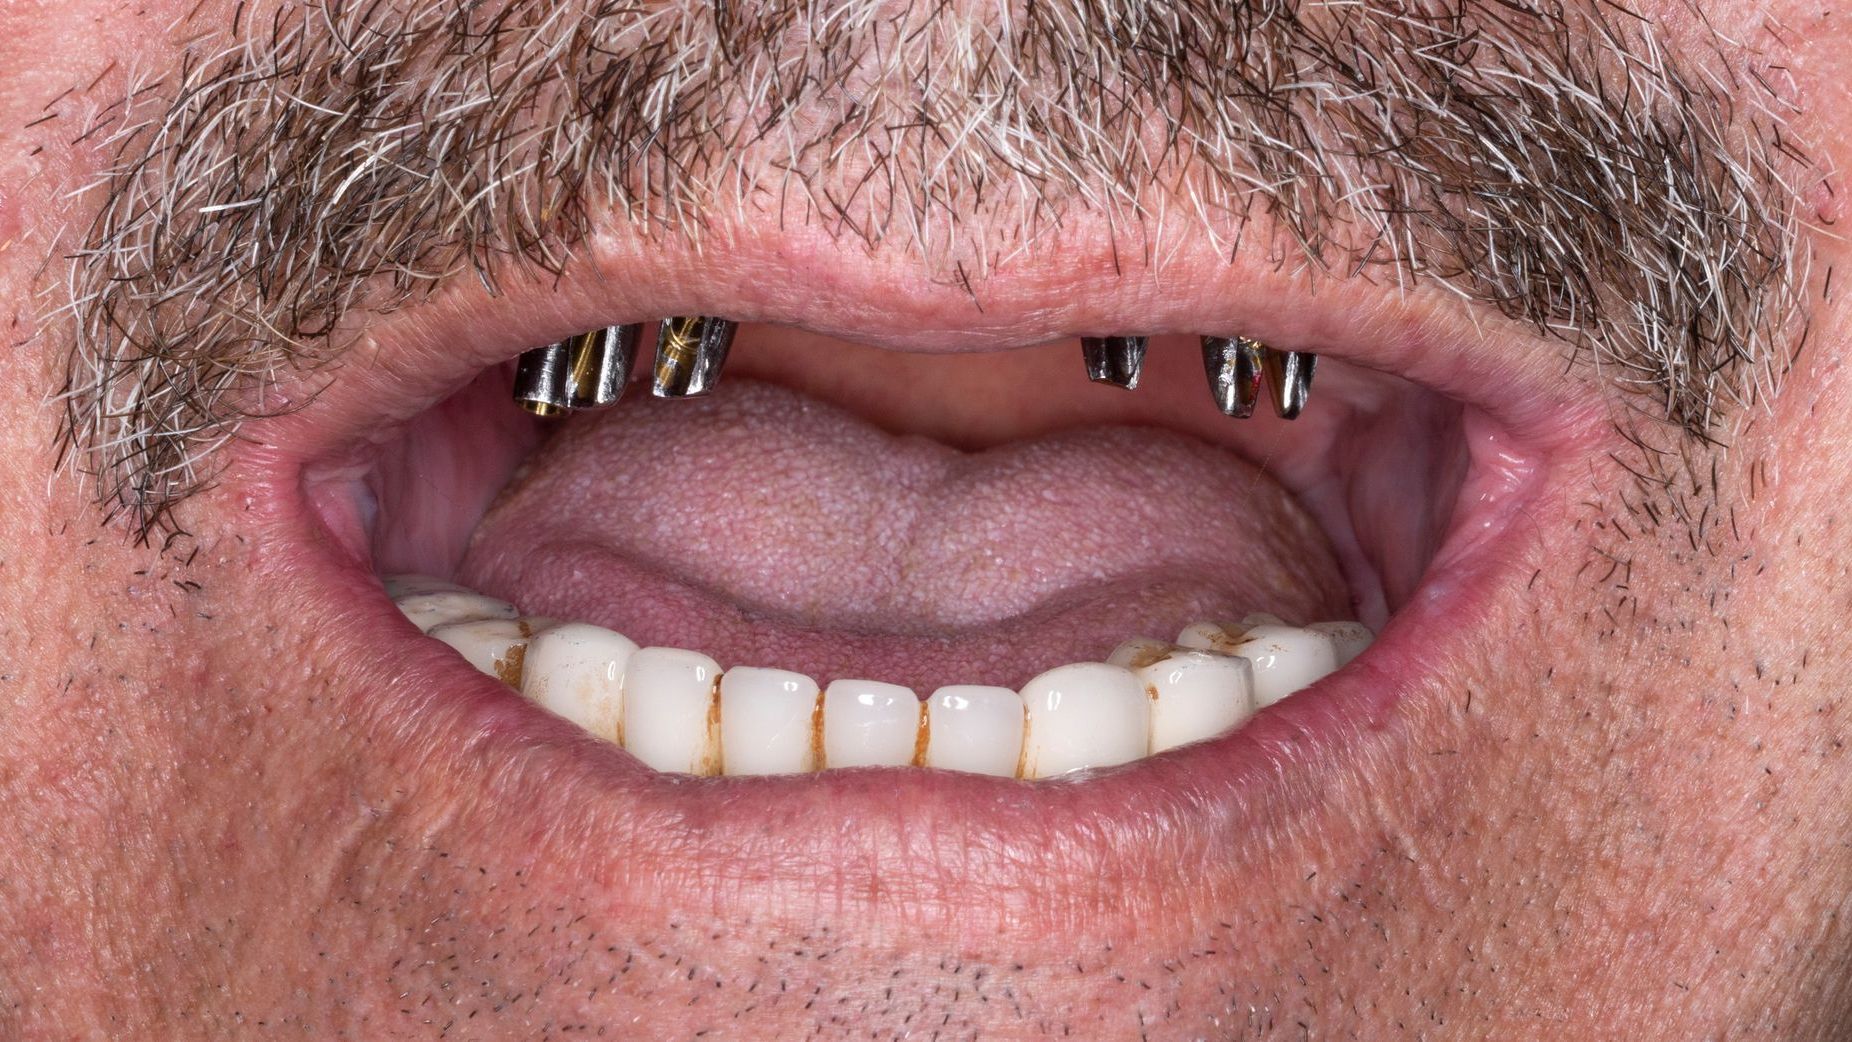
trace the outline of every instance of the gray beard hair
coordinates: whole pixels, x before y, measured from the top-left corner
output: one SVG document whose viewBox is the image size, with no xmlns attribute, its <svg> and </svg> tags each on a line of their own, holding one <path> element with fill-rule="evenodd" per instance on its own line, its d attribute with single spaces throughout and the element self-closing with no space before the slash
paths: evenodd
<svg viewBox="0 0 1852 1042">
<path fill-rule="evenodd" d="M 1055 0 L 964 8 L 903 0 L 513 4 L 419 1 L 284 6 L 195 36 L 172 74 L 142 82 L 81 129 L 108 162 L 83 197 L 98 207 L 49 310 L 68 311 L 69 344 L 60 457 L 94 480 L 98 501 L 145 535 L 214 476 L 214 451 L 260 408 L 267 376 L 338 361 L 344 320 L 402 305 L 458 277 L 494 281 L 512 261 L 562 270 L 596 215 L 616 210 L 650 235 L 697 237 L 713 212 L 807 224 L 864 247 L 912 251 L 935 271 L 978 277 L 1083 214 L 1124 229 L 1188 220 L 1224 250 L 1265 250 L 1272 261 L 1320 275 L 1439 285 L 1556 338 L 1633 389 L 1649 413 L 1701 438 L 1713 436 L 1722 415 L 1771 393 L 1805 325 L 1809 255 L 1795 178 L 1808 172 L 1768 64 L 1713 36 L 1675 54 L 1651 24 L 1601 0 L 1411 0 L 1402 3 Z"/>
</svg>

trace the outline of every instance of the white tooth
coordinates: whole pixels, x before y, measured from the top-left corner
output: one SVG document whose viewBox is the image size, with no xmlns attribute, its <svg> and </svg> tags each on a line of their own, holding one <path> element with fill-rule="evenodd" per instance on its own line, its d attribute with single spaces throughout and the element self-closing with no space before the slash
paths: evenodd
<svg viewBox="0 0 1852 1042">
<path fill-rule="evenodd" d="M 388 598 L 396 601 L 415 594 L 444 591 L 455 592 L 471 592 L 466 588 L 452 582 L 421 574 L 405 574 L 385 577 L 381 581 Z"/>
<path fill-rule="evenodd" d="M 784 670 L 737 666 L 727 671 L 720 682 L 720 742 L 723 773 L 730 775 L 756 775 L 802 773 L 816 770 L 815 724 L 818 711 L 818 685 L 810 676 Z"/>
<path fill-rule="evenodd" d="M 714 775 L 719 767 L 717 687 L 722 670 L 711 657 L 691 650 L 663 647 L 645 647 L 633 653 L 626 668 L 623 683 L 623 736 L 625 748 L 647 765 L 657 770 L 699 775 Z"/>
<path fill-rule="evenodd" d="M 954 685 L 938 688 L 927 702 L 929 737 L 925 765 L 935 768 L 1014 778 L 1021 758 L 1024 717 L 1023 701 L 1016 691 L 1002 687 L 978 685 Z"/>
<path fill-rule="evenodd" d="M 1045 778 L 1085 768 L 1121 764 L 1144 756 L 1148 747 L 1149 719 L 1148 696 L 1138 678 L 1125 668 L 1103 663 L 1077 663 L 1054 668 L 1032 679 L 1022 690 L 1026 716 L 1022 775 L 1027 778 Z"/>
<path fill-rule="evenodd" d="M 568 623 L 539 630 L 528 644 L 523 660 L 522 693 L 543 707 L 607 741 L 620 742 L 622 713 L 622 681 L 627 664 L 638 646 L 623 635 L 587 623 Z"/>
<path fill-rule="evenodd" d="M 1199 650 L 1207 650 L 1230 655 L 1243 642 L 1248 625 L 1208 622 L 1196 622 L 1185 627 L 1179 634 L 1175 642 L 1178 646 Z"/>
<path fill-rule="evenodd" d="M 1245 640 L 1233 652 L 1253 663 L 1257 707 L 1265 708 L 1317 681 L 1338 668 L 1336 641 L 1330 635 L 1305 628 L 1263 625 L 1248 629 Z"/>
<path fill-rule="evenodd" d="M 915 691 L 903 686 L 867 680 L 844 679 L 831 682 L 824 694 L 824 764 L 830 768 L 858 766 L 899 766 L 912 764 L 917 754 L 924 711 Z"/>
<path fill-rule="evenodd" d="M 1145 687 L 1150 699 L 1150 752 L 1155 753 L 1222 734 L 1246 721 L 1256 711 L 1253 665 L 1243 657 L 1172 646 L 1153 656 L 1149 650 L 1130 667 Z"/>
<path fill-rule="evenodd" d="M 511 686 L 519 687 L 522 681 L 524 650 L 535 629 L 526 620 L 497 618 L 478 618 L 436 626 L 428 635 L 454 648 L 478 671 L 496 677 Z"/>
<path fill-rule="evenodd" d="M 1331 636 L 1337 647 L 1337 660 L 1340 667 L 1346 665 L 1373 643 L 1374 635 L 1370 628 L 1359 622 L 1349 621 L 1331 621 L 1311 624 L 1305 628 Z"/>
<path fill-rule="evenodd" d="M 512 619 L 520 614 L 513 604 L 466 590 L 432 590 L 407 595 L 395 601 L 400 611 L 422 631 L 428 634 L 440 626 L 478 619 Z"/>
<path fill-rule="evenodd" d="M 1167 655 L 1175 645 L 1153 638 L 1135 637 L 1127 640 L 1118 645 L 1106 660 L 1109 664 L 1135 670 L 1146 664 L 1157 661 Z"/>
<path fill-rule="evenodd" d="M 1285 621 L 1279 616 L 1266 612 L 1253 612 L 1243 617 L 1240 622 L 1240 626 L 1244 628 L 1261 625 L 1285 625 Z"/>
</svg>

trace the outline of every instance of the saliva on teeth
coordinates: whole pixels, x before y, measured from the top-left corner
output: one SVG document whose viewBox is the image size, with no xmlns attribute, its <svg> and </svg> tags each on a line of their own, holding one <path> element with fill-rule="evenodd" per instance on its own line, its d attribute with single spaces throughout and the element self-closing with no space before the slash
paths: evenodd
<svg viewBox="0 0 1852 1042">
<path fill-rule="evenodd" d="M 1045 671 L 1017 690 L 989 685 L 950 685 L 926 694 L 874 679 L 840 678 L 823 685 L 802 673 L 756 666 L 723 667 L 709 655 L 682 648 L 644 647 L 602 626 L 524 616 L 514 605 L 428 576 L 386 578 L 386 591 L 410 622 L 459 653 L 472 667 L 520 691 L 526 698 L 602 740 L 618 744 L 654 770 L 702 776 L 792 774 L 847 767 L 924 767 L 1004 777 L 1044 779 L 1113 766 L 1228 733 L 1257 713 L 1341 668 L 1370 644 L 1374 634 L 1359 622 L 1333 621 L 1293 627 L 1273 615 L 1255 614 L 1236 622 L 1193 622 L 1169 641 L 1139 637 L 1124 642 L 1102 662 L 1073 663 Z"/>
</svg>

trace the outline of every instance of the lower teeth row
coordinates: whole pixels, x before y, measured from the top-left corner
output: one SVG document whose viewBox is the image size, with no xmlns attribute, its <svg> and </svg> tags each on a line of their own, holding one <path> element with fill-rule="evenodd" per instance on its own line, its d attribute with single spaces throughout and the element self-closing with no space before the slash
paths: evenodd
<svg viewBox="0 0 1852 1042">
<path fill-rule="evenodd" d="M 874 681 L 839 678 L 825 687 L 801 673 L 758 667 L 723 669 L 709 656 L 687 649 L 639 646 L 620 634 L 591 624 L 522 617 L 514 605 L 426 576 L 386 579 L 386 590 L 410 622 L 539 705 L 626 749 L 653 770 L 698 775 L 767 775 L 861 766 L 920 766 L 1007 777 L 1046 778 L 1125 762 L 1232 731 L 1258 711 L 1327 676 L 1369 645 L 1373 633 L 1358 622 L 1329 622 L 1294 628 L 1269 615 L 1252 615 L 1238 624 L 1196 623 L 1184 628 L 1173 643 L 1140 638 L 1121 644 L 1106 660 L 1051 668 L 1016 690 L 988 685 L 942 686 L 923 701 L 910 688 Z"/>
</svg>

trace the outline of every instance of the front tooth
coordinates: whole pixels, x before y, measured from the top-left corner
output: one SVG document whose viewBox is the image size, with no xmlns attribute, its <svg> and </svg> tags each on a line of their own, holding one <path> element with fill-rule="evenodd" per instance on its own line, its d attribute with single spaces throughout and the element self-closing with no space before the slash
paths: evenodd
<svg viewBox="0 0 1852 1042">
<path fill-rule="evenodd" d="M 1337 660 L 1340 667 L 1346 665 L 1373 643 L 1375 633 L 1362 623 L 1353 621 L 1330 621 L 1310 624 L 1306 628 L 1329 636 L 1334 640 L 1337 651 Z"/>
<path fill-rule="evenodd" d="M 1301 627 L 1262 625 L 1248 629 L 1242 642 L 1233 651 L 1253 664 L 1256 701 L 1259 708 L 1267 707 L 1323 678 L 1338 668 L 1337 642 L 1329 634 Z"/>
<path fill-rule="evenodd" d="M 615 743 L 620 741 L 622 721 L 622 682 L 627 664 L 638 648 L 633 641 L 606 628 L 584 623 L 567 623 L 538 631 L 528 644 L 523 657 L 522 691 L 526 697 L 596 736 Z"/>
<path fill-rule="evenodd" d="M 816 719 L 819 711 L 818 686 L 814 679 L 791 671 L 753 667 L 736 667 L 726 672 L 720 683 L 720 742 L 723 773 L 730 775 L 760 775 L 802 773 L 817 770 Z"/>
<path fill-rule="evenodd" d="M 436 589 L 395 598 L 395 603 L 403 615 L 423 632 L 428 634 L 437 627 L 477 619 L 512 619 L 520 614 L 513 604 L 463 589 Z"/>
<path fill-rule="evenodd" d="M 1243 657 L 1171 645 L 1153 658 L 1150 648 L 1138 657 L 1143 662 L 1129 667 L 1143 684 L 1150 698 L 1150 753 L 1156 753 L 1222 734 L 1244 723 L 1256 710 L 1253 664 Z"/>
<path fill-rule="evenodd" d="M 569 354 L 567 343 L 563 341 L 526 351 L 518 358 L 512 390 L 513 398 L 522 408 L 539 417 L 555 417 L 565 414 L 569 404 L 567 384 L 568 380 Z"/>
<path fill-rule="evenodd" d="M 653 374 L 652 393 L 657 398 L 680 398 L 705 395 L 717 384 L 737 328 L 734 322 L 716 317 L 684 316 L 665 319 L 660 323 Z"/>
<path fill-rule="evenodd" d="M 1015 777 L 1021 760 L 1024 723 L 1024 704 L 1019 693 L 1007 688 L 982 685 L 954 685 L 938 688 L 927 702 L 929 738 L 924 766 L 1004 777 Z"/>
<path fill-rule="evenodd" d="M 1021 691 L 1027 711 L 1021 775 L 1026 778 L 1045 778 L 1085 768 L 1110 766 L 1135 760 L 1147 754 L 1149 735 L 1148 695 L 1137 677 L 1125 668 L 1103 663 L 1079 663 L 1057 667 L 1034 678 Z"/>
<path fill-rule="evenodd" d="M 715 775 L 719 768 L 718 686 L 721 670 L 713 658 L 691 650 L 662 647 L 645 647 L 632 654 L 624 674 L 622 715 L 624 747 L 641 761 L 655 770 L 698 775 Z"/>
<path fill-rule="evenodd" d="M 1244 337 L 1226 337 L 1204 336 L 1201 340 L 1202 355 L 1206 373 L 1216 405 L 1225 415 L 1239 419 L 1250 418 L 1259 399 L 1262 371 L 1261 357 L 1264 349 L 1258 342 Z"/>
<path fill-rule="evenodd" d="M 454 648 L 478 671 L 497 678 L 512 687 L 521 687 L 525 648 L 536 629 L 527 619 L 481 618 L 437 626 L 428 635 Z"/>
<path fill-rule="evenodd" d="M 1090 380 L 1114 385 L 1128 390 L 1135 389 L 1138 384 L 1149 339 L 1141 336 L 1116 336 L 1112 337 L 1085 337 L 1081 339 L 1084 363 Z"/>
<path fill-rule="evenodd" d="M 833 681 L 825 691 L 823 725 L 824 763 L 829 768 L 860 766 L 901 766 L 911 764 L 919 757 L 921 732 L 925 712 L 914 690 L 903 686 L 867 680 L 843 679 Z"/>
</svg>

